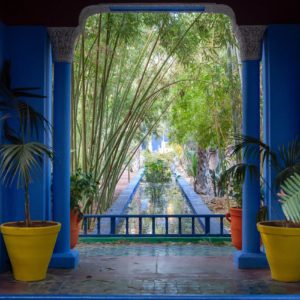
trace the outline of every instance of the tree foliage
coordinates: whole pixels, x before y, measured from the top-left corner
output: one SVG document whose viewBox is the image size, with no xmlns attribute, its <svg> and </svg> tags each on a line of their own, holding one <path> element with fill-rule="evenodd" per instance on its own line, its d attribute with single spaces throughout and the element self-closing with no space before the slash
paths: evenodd
<svg viewBox="0 0 300 300">
<path fill-rule="evenodd" d="M 190 38 L 189 33 L 200 20 L 202 15 L 189 15 L 186 19 L 173 14 L 103 14 L 89 18 L 84 32 L 80 38 L 76 48 L 75 61 L 73 67 L 72 112 L 72 164 L 73 172 L 80 167 L 86 173 L 93 173 L 94 180 L 99 182 L 99 192 L 96 198 L 96 203 L 91 203 L 87 209 L 99 211 L 107 210 L 111 203 L 115 187 L 126 166 L 148 134 L 153 130 L 169 107 L 173 99 L 170 89 L 178 83 L 176 58 Z"/>
<path fill-rule="evenodd" d="M 175 140 L 181 143 L 186 143 L 193 140 L 199 147 L 204 148 L 210 147 L 215 148 L 224 148 L 228 143 L 229 138 L 232 133 L 239 133 L 241 124 L 241 106 L 240 81 L 237 57 L 232 56 L 232 48 L 235 47 L 235 41 L 232 34 L 229 20 L 225 16 L 215 15 L 210 24 L 206 27 L 205 38 L 199 42 L 196 53 L 190 63 L 184 64 L 184 75 L 188 74 L 191 80 L 188 84 L 182 83 L 178 84 L 174 90 L 176 101 L 172 107 L 170 118 L 171 131 L 170 136 Z M 238 110 L 234 113 L 233 114 L 233 110 Z"/>
<path fill-rule="evenodd" d="M 175 140 L 183 143 L 193 138 L 200 146 L 223 146 L 232 126 L 232 121 L 226 117 L 230 115 L 233 95 L 231 86 L 236 79 L 236 68 L 230 73 L 226 67 L 227 47 L 235 44 L 228 17 L 220 15 L 194 14 L 112 14 L 106 13 L 88 18 L 85 29 L 76 46 L 75 58 L 73 66 L 72 103 L 72 167 L 73 173 L 79 168 L 92 175 L 95 182 L 99 182 L 99 193 L 86 208 L 86 212 L 103 212 L 111 205 L 116 185 L 124 170 L 142 143 L 156 128 L 168 111 L 169 107 L 173 104 L 170 122 L 172 128 L 171 133 Z"/>
</svg>

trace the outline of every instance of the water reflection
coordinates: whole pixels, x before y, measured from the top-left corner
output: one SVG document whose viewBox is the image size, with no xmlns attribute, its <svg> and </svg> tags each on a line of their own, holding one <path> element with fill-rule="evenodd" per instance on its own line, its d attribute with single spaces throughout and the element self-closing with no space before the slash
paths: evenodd
<svg viewBox="0 0 300 300">
<path fill-rule="evenodd" d="M 133 199 L 126 212 L 128 214 L 144 214 L 142 215 L 161 214 L 171 215 L 174 214 L 181 214 L 192 215 L 193 211 L 186 200 L 176 182 L 174 178 L 171 183 L 165 184 L 161 192 L 159 199 L 152 199 L 148 183 L 143 181 L 140 184 L 135 194 Z M 156 218 L 155 225 L 155 234 L 165 234 L 166 232 L 165 226 L 166 222 L 165 218 Z M 192 234 L 192 223 L 191 218 L 182 218 L 182 234 Z M 152 218 L 143 218 L 142 227 L 142 234 L 152 234 Z M 138 218 L 131 218 L 129 224 L 129 234 L 139 234 L 139 222 Z M 169 226 L 168 230 L 170 234 L 178 234 L 178 218 L 169 218 L 168 222 Z M 195 218 L 195 233 L 202 233 L 198 222 Z M 125 222 L 122 222 L 119 227 L 118 231 L 121 233 L 125 233 Z"/>
</svg>

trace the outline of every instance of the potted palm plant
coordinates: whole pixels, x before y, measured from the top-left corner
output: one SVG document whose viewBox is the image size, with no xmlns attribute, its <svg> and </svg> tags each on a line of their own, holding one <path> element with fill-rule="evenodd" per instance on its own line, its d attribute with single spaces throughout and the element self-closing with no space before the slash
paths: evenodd
<svg viewBox="0 0 300 300">
<path fill-rule="evenodd" d="M 300 173 L 300 142 L 296 139 L 291 142 L 287 147 L 283 146 L 279 147 L 277 152 L 271 150 L 270 146 L 255 138 L 247 136 L 239 136 L 234 136 L 235 140 L 235 145 L 230 155 L 231 157 L 241 153 L 243 151 L 244 157 L 252 158 L 260 156 L 261 160 L 261 168 L 266 163 L 271 165 L 271 166 L 276 172 L 275 182 L 273 187 L 268 187 L 259 169 L 255 165 L 243 163 L 239 163 L 235 164 L 225 171 L 221 176 L 221 181 L 226 182 L 230 181 L 238 184 L 241 186 L 244 180 L 247 170 L 251 176 L 259 176 L 262 183 L 266 184 L 266 185 L 272 192 L 274 187 L 276 190 L 282 183 L 292 175 L 296 173 Z M 239 224 L 240 228 L 242 224 L 242 196 L 240 193 L 240 207 L 230 209 L 230 213 L 226 216 L 231 220 L 232 240 L 237 249 L 241 249 L 242 244 L 235 244 L 235 241 L 242 240 L 242 229 L 236 231 L 234 227 Z M 261 200 L 262 205 L 259 213 L 257 217 L 258 220 L 266 220 L 266 208 Z"/>
<path fill-rule="evenodd" d="M 7 185 L 13 185 L 24 190 L 24 210 L 25 220 L 21 221 L 4 223 L 0 227 L 8 253 L 15 279 L 23 281 L 33 281 L 45 279 L 47 269 L 49 264 L 56 240 L 61 225 L 59 223 L 40 220 L 36 221 L 32 220 L 30 214 L 30 198 L 29 187 L 31 182 L 38 174 L 41 170 L 43 159 L 52 158 L 52 152 L 47 146 L 34 140 L 38 135 L 39 128 L 45 128 L 49 125 L 44 117 L 33 109 L 33 108 L 21 99 L 25 97 L 36 98 L 45 98 L 32 92 L 35 88 L 16 88 L 12 89 L 10 85 L 9 67 L 9 63 L 6 62 L 2 71 L 1 76 L 0 92 L 1 98 L 1 110 L 5 112 L 3 129 L 5 143 L 0 145 L 0 175 L 3 183 Z M 18 130 L 14 129 L 18 126 Z"/>
<path fill-rule="evenodd" d="M 242 186 L 245 176 L 246 170 L 249 169 L 251 173 L 257 175 L 257 171 L 254 165 L 247 165 L 243 163 L 238 163 L 233 165 L 221 173 L 219 181 L 219 185 L 223 187 L 226 191 L 227 188 L 229 191 L 227 194 L 232 197 L 235 201 L 235 205 L 229 208 L 229 212 L 226 214 L 226 218 L 230 225 L 231 237 L 233 246 L 240 251 L 242 248 Z M 236 154 L 235 149 L 229 154 L 229 159 L 234 158 Z"/>
<path fill-rule="evenodd" d="M 295 173 L 285 180 L 281 185 L 281 190 L 279 196 L 282 207 L 286 220 L 280 221 L 271 221 L 259 222 L 257 226 L 262 238 L 263 243 L 265 247 L 267 259 L 269 263 L 272 278 L 279 281 L 290 282 L 295 282 L 300 281 L 300 175 Z"/>
</svg>

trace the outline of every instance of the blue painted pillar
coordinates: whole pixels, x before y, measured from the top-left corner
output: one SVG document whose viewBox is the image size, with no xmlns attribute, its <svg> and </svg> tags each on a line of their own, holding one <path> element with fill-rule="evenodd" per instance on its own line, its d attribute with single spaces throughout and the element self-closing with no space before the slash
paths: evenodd
<svg viewBox="0 0 300 300">
<path fill-rule="evenodd" d="M 54 63 L 54 94 L 53 117 L 53 148 L 54 152 L 53 171 L 53 214 L 54 220 L 60 222 L 62 225 L 55 248 L 52 259 L 50 263 L 50 267 L 61 268 L 73 268 L 77 266 L 79 260 L 78 251 L 70 249 L 70 160 L 71 150 L 70 146 L 71 134 L 71 64 L 69 57 L 72 57 L 73 46 L 66 47 L 66 43 L 70 42 L 66 37 L 68 31 L 55 29 L 55 31 L 49 31 L 52 44 Z M 65 49 L 69 50 L 68 56 L 65 56 Z"/>
<path fill-rule="evenodd" d="M 260 60 L 243 61 L 243 87 L 242 91 L 243 97 L 243 118 L 242 131 L 243 135 L 253 137 L 259 139 L 260 137 Z M 256 227 L 256 221 L 260 206 L 260 183 L 259 176 L 250 176 L 249 172 L 247 172 L 245 178 L 243 189 L 243 238 L 242 243 L 243 247 L 242 249 L 244 253 L 260 253 L 260 242 L 259 233 Z M 255 165 L 259 171 L 260 164 L 259 157 L 254 158 L 252 157 L 244 157 L 244 163 L 254 165 Z"/>
<path fill-rule="evenodd" d="M 260 59 L 261 53 L 260 49 L 261 39 L 263 35 L 264 29 L 257 26 L 241 26 L 237 35 L 240 45 L 242 62 L 242 82 L 243 116 L 242 131 L 243 135 L 249 136 L 260 139 Z M 257 218 L 260 206 L 260 180 L 259 176 L 251 176 L 247 171 L 243 187 L 243 195 L 242 236 L 242 251 L 235 252 L 234 261 L 235 265 L 239 268 L 259 268 L 266 267 L 267 263 L 265 255 L 260 252 L 260 236 L 256 226 Z M 259 171 L 260 164 L 259 157 L 255 158 L 251 157 L 244 157 L 244 163 L 255 165 Z"/>
<path fill-rule="evenodd" d="M 53 170 L 53 216 L 54 220 L 60 222 L 62 226 L 55 248 L 55 252 L 68 252 L 70 249 L 70 217 L 70 205 L 68 199 L 70 199 L 70 116 L 71 111 L 70 96 L 71 72 L 71 64 L 64 62 L 56 62 L 54 65 L 54 83 L 53 128 L 53 149 L 54 153 Z"/>
<path fill-rule="evenodd" d="M 275 152 L 283 145 L 287 146 L 290 142 L 296 138 L 300 139 L 300 120 L 299 116 L 300 108 L 300 59 L 299 55 L 300 51 L 300 24 L 293 25 L 273 25 L 269 26 L 266 32 L 263 44 L 263 66 L 264 114 L 264 140 L 271 148 Z M 276 170 L 270 164 L 265 166 L 266 180 L 270 188 L 265 188 L 265 200 L 268 207 L 268 215 L 270 220 L 279 220 L 284 218 L 281 206 L 276 195 L 276 188 L 274 185 L 274 179 L 276 176 Z"/>
</svg>

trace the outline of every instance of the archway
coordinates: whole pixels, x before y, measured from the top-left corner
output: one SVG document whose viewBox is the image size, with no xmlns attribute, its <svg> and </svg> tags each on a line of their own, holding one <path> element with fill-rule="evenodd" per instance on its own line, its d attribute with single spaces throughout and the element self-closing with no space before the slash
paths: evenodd
<svg viewBox="0 0 300 300">
<path fill-rule="evenodd" d="M 202 10 L 209 13 L 225 13 L 232 18 L 234 31 L 240 44 L 241 56 L 243 63 L 243 134 L 249 136 L 259 138 L 260 134 L 259 124 L 260 116 L 260 73 L 261 43 L 266 26 L 245 25 L 241 26 L 236 25 L 234 15 L 232 11 L 228 6 L 207 4 L 201 5 L 188 6 L 176 4 L 174 9 L 181 10 Z M 79 26 L 75 28 L 50 28 L 48 29 L 52 43 L 55 64 L 54 69 L 54 78 L 60 78 L 54 81 L 54 98 L 54 128 L 66 128 L 67 133 L 69 130 L 69 120 L 64 119 L 65 113 L 70 114 L 70 103 L 66 104 L 64 111 L 59 103 L 63 102 L 63 98 L 70 99 L 69 91 L 64 88 L 70 85 L 70 63 L 72 59 L 74 43 L 87 17 L 95 13 L 103 11 L 128 11 L 133 10 L 136 12 L 143 9 L 148 10 L 155 11 L 155 9 L 167 11 L 171 6 L 151 4 L 145 6 L 125 5 L 100 5 L 88 7 L 83 10 L 79 19 Z M 243 252 L 237 253 L 235 262 L 238 267 L 264 267 L 266 263 L 264 255 L 260 253 L 259 244 L 259 236 L 256 226 L 256 217 L 260 205 L 259 201 L 260 185 L 259 180 L 253 180 L 247 175 L 245 181 L 243 193 L 244 197 L 243 224 Z M 64 175 L 61 171 L 61 167 L 58 163 L 54 161 L 54 194 L 61 194 L 56 201 L 65 205 L 67 196 L 61 193 L 61 182 L 66 181 L 69 176 L 69 170 Z M 70 142 L 54 136 L 54 148 L 58 154 L 63 149 L 70 149 Z M 58 220 L 64 223 L 68 223 L 68 208 L 61 209 L 62 204 L 60 204 L 56 213 Z M 62 237 L 68 235 L 69 230 L 68 225 L 64 228 L 66 233 L 60 235 L 57 246 L 59 249 L 61 244 L 66 244 L 62 248 L 67 249 L 68 239 Z M 69 164 L 71 156 L 64 152 L 65 157 L 64 161 Z M 252 162 L 259 167 L 259 161 Z"/>
</svg>

